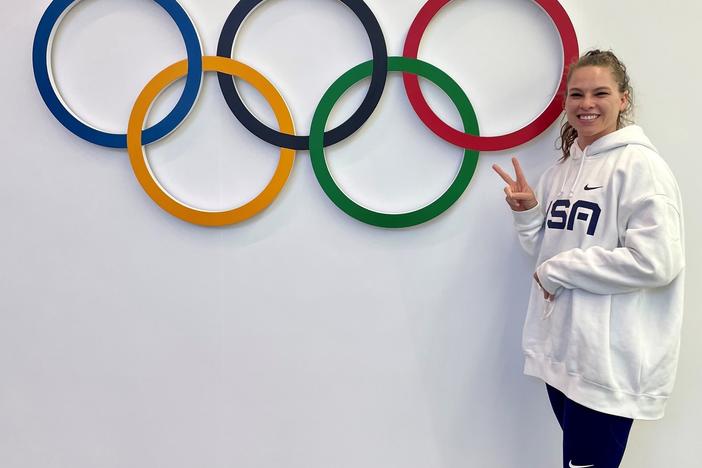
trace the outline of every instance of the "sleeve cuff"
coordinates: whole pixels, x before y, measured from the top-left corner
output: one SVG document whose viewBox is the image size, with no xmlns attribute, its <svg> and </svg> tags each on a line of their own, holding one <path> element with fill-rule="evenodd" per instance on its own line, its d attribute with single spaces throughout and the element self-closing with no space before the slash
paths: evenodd
<svg viewBox="0 0 702 468">
<path fill-rule="evenodd" d="M 528 210 L 522 211 L 516 211 L 512 210 L 514 221 L 517 226 L 522 226 L 527 227 L 533 225 L 538 225 L 540 226 L 543 222 L 544 215 L 541 210 L 541 206 L 537 201 L 537 205 Z"/>
<path fill-rule="evenodd" d="M 552 280 L 551 279 L 549 273 L 548 275 L 549 266 L 546 261 L 539 266 L 536 270 L 536 274 L 543 288 L 548 292 L 554 296 L 562 286 Z"/>
</svg>

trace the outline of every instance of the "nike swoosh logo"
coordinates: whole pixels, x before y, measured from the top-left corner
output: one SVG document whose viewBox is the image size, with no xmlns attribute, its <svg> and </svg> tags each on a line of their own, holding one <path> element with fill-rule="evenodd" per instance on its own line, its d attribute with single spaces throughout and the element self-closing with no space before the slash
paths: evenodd
<svg viewBox="0 0 702 468">
<path fill-rule="evenodd" d="M 590 185 L 586 185 L 584 188 L 586 191 L 598 189 L 603 187 L 604 186 L 590 187 L 588 186 Z"/>
<path fill-rule="evenodd" d="M 593 467 L 596 465 L 575 465 L 571 462 L 573 461 L 569 461 L 569 467 L 572 468 L 584 468 Z"/>
</svg>

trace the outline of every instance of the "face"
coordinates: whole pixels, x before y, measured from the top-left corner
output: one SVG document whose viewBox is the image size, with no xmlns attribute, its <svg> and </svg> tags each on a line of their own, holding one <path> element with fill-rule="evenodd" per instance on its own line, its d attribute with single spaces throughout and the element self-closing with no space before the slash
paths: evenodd
<svg viewBox="0 0 702 468">
<path fill-rule="evenodd" d="M 565 106 L 567 120 L 578 132 L 577 141 L 580 147 L 584 148 L 599 138 L 617 130 L 617 122 L 619 114 L 627 107 L 627 93 L 621 93 L 609 67 L 591 66 L 585 66 L 574 71 L 569 80 Z"/>
</svg>

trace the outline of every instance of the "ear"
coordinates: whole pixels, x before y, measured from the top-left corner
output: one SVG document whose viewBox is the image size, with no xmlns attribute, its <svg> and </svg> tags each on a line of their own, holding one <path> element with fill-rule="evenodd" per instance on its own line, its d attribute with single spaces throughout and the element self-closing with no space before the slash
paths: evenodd
<svg viewBox="0 0 702 468">
<path fill-rule="evenodd" d="M 620 104 L 619 108 L 620 112 L 623 112 L 627 107 L 629 103 L 629 93 L 630 92 L 626 91 L 625 92 L 621 94 L 620 100 Z"/>
</svg>

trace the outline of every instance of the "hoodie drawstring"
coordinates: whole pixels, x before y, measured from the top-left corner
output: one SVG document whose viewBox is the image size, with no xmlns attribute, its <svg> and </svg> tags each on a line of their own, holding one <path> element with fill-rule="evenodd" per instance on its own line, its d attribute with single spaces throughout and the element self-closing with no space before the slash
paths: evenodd
<svg viewBox="0 0 702 468">
<path fill-rule="evenodd" d="M 589 147 L 586 147 L 582 154 L 581 158 L 581 162 L 570 192 L 568 197 L 571 198 L 574 194 L 576 187 L 582 173 L 583 168 L 584 164 L 587 154 L 586 154 Z"/>
<path fill-rule="evenodd" d="M 558 196 L 559 198 L 562 194 L 563 196 L 565 186 L 570 174 L 570 165 L 569 163 L 565 178 L 564 179 L 560 190 L 558 194 Z"/>
<path fill-rule="evenodd" d="M 589 147 L 586 147 L 582 153 L 580 165 L 568 196 L 570 199 L 574 194 L 576 187 L 582 173 L 587 151 Z M 561 188 L 558 194 L 559 197 L 564 194 L 565 187 L 570 175 L 570 164 L 566 172 L 566 176 L 563 181 Z"/>
<path fill-rule="evenodd" d="M 552 314 L 554 307 L 555 297 L 549 300 L 545 299 L 544 300 L 544 306 L 542 315 L 541 319 L 544 320 L 548 319 Z"/>
</svg>

